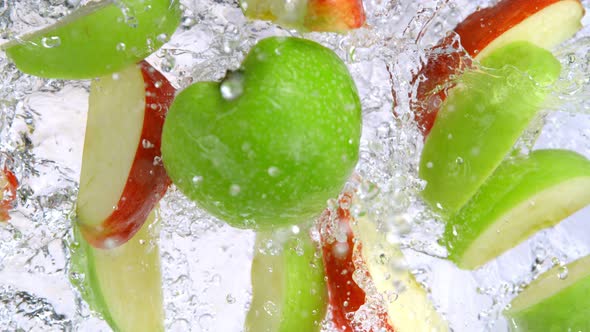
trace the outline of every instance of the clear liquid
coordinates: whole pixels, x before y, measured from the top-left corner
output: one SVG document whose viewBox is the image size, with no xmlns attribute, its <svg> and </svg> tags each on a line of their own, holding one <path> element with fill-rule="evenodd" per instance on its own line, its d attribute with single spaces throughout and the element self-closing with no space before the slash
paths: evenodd
<svg viewBox="0 0 590 332">
<path fill-rule="evenodd" d="M 447 253 L 436 242 L 443 230 L 442 223 L 420 200 L 419 194 L 424 185 L 416 172 L 423 141 L 410 115 L 409 102 L 414 87 L 409 84 L 427 49 L 479 6 L 488 6 L 490 1 L 374 1 L 365 1 L 368 27 L 344 35 L 312 33 L 305 36 L 333 49 L 346 62 L 357 84 L 362 101 L 364 125 L 358 174 L 362 180 L 352 186 L 358 186 L 360 201 L 353 209 L 368 211 L 402 244 L 411 270 L 428 291 L 435 305 L 455 331 L 504 331 L 508 326 L 500 313 L 524 285 L 550 267 L 589 254 L 590 228 L 585 220 L 590 214 L 588 207 L 552 229 L 542 231 L 514 249 L 474 272 L 463 271 L 441 258 Z M 2 53 L 0 59 L 0 161 L 9 164 L 21 182 L 16 208 L 9 223 L 0 226 L 0 326 L 7 330 L 60 331 L 109 331 L 108 325 L 92 314 L 70 283 L 68 240 L 70 232 L 69 216 L 75 202 L 80 171 L 89 82 L 46 80 L 20 74 Z M 161 202 L 162 227 L 161 248 L 167 331 L 240 331 L 251 299 L 250 266 L 253 253 L 254 232 L 233 229 L 203 212 L 172 188 Z M 180 89 L 194 82 L 221 79 L 227 71 L 236 69 L 247 52 L 259 39 L 272 35 L 298 35 L 267 22 L 245 20 L 236 2 L 185 0 L 183 23 L 167 45 L 148 59 Z M 534 147 L 556 147 L 572 149 L 590 158 L 590 85 L 589 77 L 590 17 L 583 22 L 586 27 L 572 41 L 555 51 L 564 68 L 561 79 L 547 104 L 548 114 L 521 139 L 525 147 L 543 124 L 541 133 Z M 0 1 L 0 37 L 5 39 L 46 26 L 86 1 L 44 0 Z M 585 8 L 590 10 L 590 1 L 583 1 Z"/>
</svg>

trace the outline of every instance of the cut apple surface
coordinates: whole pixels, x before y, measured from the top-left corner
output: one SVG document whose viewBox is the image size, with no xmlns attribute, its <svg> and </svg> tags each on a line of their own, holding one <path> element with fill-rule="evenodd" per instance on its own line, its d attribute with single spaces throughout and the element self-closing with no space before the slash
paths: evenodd
<svg viewBox="0 0 590 332">
<path fill-rule="evenodd" d="M 446 37 L 437 45 L 430 50 L 431 55 L 426 65 L 415 75 L 414 82 L 420 79 L 417 89 L 417 100 L 411 105 L 420 129 L 426 137 L 430 131 L 442 102 L 446 99 L 447 92 L 439 87 L 444 86 L 450 79 L 451 75 L 457 74 L 470 65 L 470 60 L 467 56 L 480 60 L 498 48 L 516 41 L 527 41 L 544 48 L 551 49 L 570 38 L 582 27 L 581 20 L 584 15 L 584 8 L 579 0 L 502 0 L 494 6 L 474 12 L 455 28 L 454 32 L 458 35 L 462 48 L 458 46 L 455 39 L 450 36 Z M 455 49 L 449 52 L 449 48 Z"/>
<path fill-rule="evenodd" d="M 112 248 L 122 244 L 137 232 L 148 215 L 165 192 L 170 182 L 162 165 L 160 147 L 162 129 L 167 110 L 174 96 L 174 89 L 166 78 L 144 61 L 140 66 L 134 65 L 117 74 L 103 77 L 92 83 L 89 102 L 89 107 L 77 207 L 77 221 L 84 236 L 93 247 Z"/>
<path fill-rule="evenodd" d="M 482 64 L 489 68 L 501 68 L 489 72 L 469 71 L 462 76 L 460 85 L 455 88 L 444 103 L 433 128 L 425 143 L 420 162 L 420 177 L 428 182 L 422 196 L 443 215 L 452 215 L 470 199 L 479 187 L 503 160 L 532 119 L 537 115 L 546 94 L 545 86 L 551 84 L 560 74 L 560 65 L 550 52 L 526 42 L 516 42 L 496 50 L 483 60 Z"/>
<path fill-rule="evenodd" d="M 79 287 L 82 296 L 94 311 L 98 312 L 114 331 L 121 332 L 127 332 L 164 331 L 164 315 L 159 252 L 157 243 L 159 235 L 155 212 L 152 212 L 139 232 L 129 241 L 118 248 L 105 250 L 93 248 L 81 235 L 78 227 L 74 224 L 74 243 L 71 248 L 72 266 L 72 271 L 83 280 L 74 279 L 73 283 Z"/>
<path fill-rule="evenodd" d="M 504 312 L 509 321 L 511 331 L 544 332 L 579 331 L 590 331 L 590 319 L 588 319 L 588 308 L 590 308 L 590 256 L 586 256 L 563 267 L 558 266 L 544 273 L 532 283 L 512 301 L 509 309 Z"/>
<path fill-rule="evenodd" d="M 181 10 L 178 0 L 125 0 L 119 1 L 102 0 L 91 2 L 55 24 L 32 34 L 22 36 L 2 47 L 22 72 L 42 77 L 66 79 L 81 79 L 101 76 L 121 70 L 143 59 L 158 49 L 175 31 L 180 22 Z"/>
<path fill-rule="evenodd" d="M 361 254 L 371 278 L 378 292 L 384 295 L 390 326 L 397 332 L 431 331 L 436 332 L 449 330 L 448 325 L 435 309 L 426 292 L 417 282 L 412 274 L 407 269 L 400 267 L 406 263 L 403 254 L 397 246 L 387 241 L 384 234 L 378 231 L 375 223 L 365 217 L 357 220 L 352 226 L 355 235 L 361 248 Z"/>
<path fill-rule="evenodd" d="M 485 183 L 469 203 L 447 222 L 443 241 L 448 248 L 449 258 L 462 268 L 471 269 L 478 267 L 521 242 L 534 233 L 541 229 L 552 226 L 576 211 L 590 204 L 590 160 L 576 153 L 565 150 L 540 150 L 532 152 L 528 157 L 519 157 L 506 160 Z"/>
<path fill-rule="evenodd" d="M 342 32 L 361 27 L 365 21 L 365 15 L 362 0 L 298 0 L 294 1 L 284 0 L 240 0 L 240 5 L 245 15 L 255 19 L 271 20 L 279 24 L 295 28 L 306 31 L 325 31 Z"/>
<path fill-rule="evenodd" d="M 245 331 L 250 332 L 264 332 L 319 331 L 327 309 L 328 302 L 322 262 L 317 253 L 317 249 L 308 234 L 303 232 L 286 240 L 271 233 L 257 233 L 255 252 L 252 267 L 252 278 L 253 296 L 250 308 L 246 318 Z M 268 241 L 283 241 L 280 253 L 266 252 L 259 252 L 266 249 Z"/>
</svg>

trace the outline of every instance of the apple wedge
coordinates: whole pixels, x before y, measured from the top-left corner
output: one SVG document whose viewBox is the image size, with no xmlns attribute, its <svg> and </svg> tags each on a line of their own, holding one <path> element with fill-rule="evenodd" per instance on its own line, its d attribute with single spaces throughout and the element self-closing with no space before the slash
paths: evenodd
<svg viewBox="0 0 590 332">
<path fill-rule="evenodd" d="M 125 332 L 164 331 L 164 318 L 160 263 L 158 244 L 158 225 L 156 219 L 156 212 L 152 212 L 139 232 L 128 242 L 118 248 L 105 250 L 93 248 L 81 235 L 78 227 L 74 224 L 74 243 L 71 248 L 72 269 L 75 275 L 82 276 L 82 280 L 73 278 L 72 282 L 78 287 L 84 300 L 90 305 L 91 309 L 99 313 L 115 332 Z"/>
<path fill-rule="evenodd" d="M 174 89 L 164 76 L 144 61 L 141 65 L 134 65 L 117 74 L 103 77 L 92 83 L 89 101 L 89 107 L 77 207 L 77 218 L 82 234 L 92 246 L 102 248 L 113 248 L 124 243 L 137 232 L 150 212 L 166 191 L 170 181 L 162 165 L 160 147 L 162 129 L 168 108 L 174 96 Z"/>
<path fill-rule="evenodd" d="M 560 65 L 550 52 L 527 42 L 516 42 L 497 49 L 481 61 L 484 66 L 490 68 L 500 68 L 489 72 L 473 71 L 467 72 L 462 76 L 461 83 L 454 89 L 445 102 L 425 143 L 420 162 L 420 177 L 428 182 L 422 194 L 425 200 L 437 209 L 441 214 L 449 216 L 453 214 L 467 202 L 481 185 L 492 173 L 510 151 L 517 140 L 538 112 L 547 92 L 544 88 L 556 80 L 560 73 Z"/>
<path fill-rule="evenodd" d="M 584 8 L 579 0 L 502 0 L 494 6 L 476 11 L 468 17 L 453 30 L 459 36 L 462 48 L 458 46 L 452 36 L 448 36 L 429 51 L 432 55 L 425 66 L 414 76 L 414 83 L 420 79 L 417 89 L 416 100 L 411 105 L 415 115 L 417 123 L 425 136 L 429 133 L 441 104 L 446 99 L 447 91 L 439 88 L 449 81 L 451 75 L 456 74 L 471 65 L 467 55 L 480 61 L 496 49 L 516 41 L 527 41 L 544 48 L 551 49 L 570 38 L 582 27 L 581 20 L 584 15 Z M 449 47 L 453 47 L 454 51 L 448 52 Z"/>
<path fill-rule="evenodd" d="M 250 308 L 246 318 L 245 331 L 249 332 L 304 331 L 308 332 L 319 331 L 326 312 L 328 302 L 326 286 L 324 278 L 324 270 L 315 245 L 305 231 L 286 240 L 270 233 L 257 233 L 255 252 L 252 268 L 252 278 L 253 296 Z M 268 240 L 283 242 L 281 253 L 263 253 L 258 250 L 265 247 Z"/>
<path fill-rule="evenodd" d="M 518 157 L 504 161 L 479 190 L 469 203 L 447 222 L 443 240 L 449 250 L 449 258 L 462 268 L 473 269 L 478 267 L 518 244 L 537 231 L 554 225 L 576 211 L 590 204 L 590 160 L 576 153 L 565 150 L 536 150 L 527 157 Z"/>
<path fill-rule="evenodd" d="M 590 331 L 590 319 L 588 319 L 588 308 L 590 308 L 590 256 L 586 256 L 563 267 L 558 266 L 544 273 L 532 283 L 512 301 L 509 309 L 504 312 L 509 321 L 511 331 L 544 332 L 579 331 Z M 567 276 L 564 275 L 567 270 Z"/>
<path fill-rule="evenodd" d="M 181 13 L 179 1 L 175 0 L 101 0 L 92 1 L 55 24 L 39 31 L 19 37 L 18 39 L 3 45 L 3 49 L 21 71 L 41 77 L 65 79 L 85 79 L 101 76 L 121 70 L 143 59 L 158 49 L 173 34 L 180 22 Z"/>
<path fill-rule="evenodd" d="M 416 281 L 413 275 L 407 269 L 400 269 L 400 264 L 406 263 L 403 254 L 399 248 L 386 240 L 385 235 L 377 230 L 375 223 L 364 217 L 351 224 L 357 241 L 357 245 L 361 245 L 361 254 L 371 278 L 378 292 L 385 295 L 389 300 L 386 304 L 389 324 L 397 332 L 431 331 L 436 332 L 449 331 L 448 325 L 434 308 L 425 291 Z"/>
<path fill-rule="evenodd" d="M 366 18 L 363 6 L 362 0 L 298 0 L 294 1 L 284 0 L 240 0 L 240 5 L 243 11 L 246 16 L 255 19 L 271 20 L 279 24 L 305 31 L 321 31 L 342 32 L 361 27 L 364 23 Z"/>
</svg>

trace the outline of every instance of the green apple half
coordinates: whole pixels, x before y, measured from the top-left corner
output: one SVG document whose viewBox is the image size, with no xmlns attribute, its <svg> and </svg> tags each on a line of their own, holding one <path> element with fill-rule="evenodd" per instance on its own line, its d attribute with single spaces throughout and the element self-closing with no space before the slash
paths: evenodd
<svg viewBox="0 0 590 332">
<path fill-rule="evenodd" d="M 398 332 L 430 331 L 435 332 L 449 331 L 448 324 L 435 309 L 426 292 L 417 282 L 411 272 L 399 266 L 405 264 L 404 255 L 397 245 L 391 243 L 386 240 L 385 235 L 377 230 L 375 223 L 366 217 L 362 217 L 350 224 L 358 241 L 356 245 L 361 245 L 361 254 L 373 282 L 378 292 L 384 295 L 386 301 L 385 305 L 387 309 L 389 324 Z"/>
<path fill-rule="evenodd" d="M 512 301 L 510 308 L 503 313 L 509 320 L 511 331 L 543 332 L 590 331 L 590 321 L 588 313 L 590 306 L 590 256 L 586 256 L 563 267 L 558 266 L 542 274 L 539 278 L 535 280 L 521 293 Z M 567 271 L 567 277 L 564 278 L 564 271 Z"/>
<path fill-rule="evenodd" d="M 455 216 L 451 217 L 447 223 L 443 239 L 449 251 L 449 258 L 462 268 L 471 269 L 478 267 L 518 244 L 537 231 L 554 225 L 576 211 L 590 204 L 590 160 L 574 152 L 565 150 L 536 150 L 526 157 L 517 157 L 505 160 L 495 172 L 482 186 L 477 193 Z"/>
<path fill-rule="evenodd" d="M 302 232 L 284 242 L 280 254 L 263 253 L 257 250 L 254 257 L 252 268 L 252 277 L 253 297 L 250 309 L 247 315 L 245 327 L 245 332 L 280 332 L 303 331 L 309 332 L 320 331 L 322 321 L 327 311 L 328 297 L 323 264 L 318 249 L 306 232 Z M 281 241 L 274 234 L 264 233 L 258 233 L 256 240 L 256 250 L 264 247 L 268 240 Z"/>
<path fill-rule="evenodd" d="M 105 75 L 117 71 L 143 59 L 158 49 L 174 33 L 180 22 L 181 13 L 179 0 L 101 0 L 91 2 L 55 24 L 36 32 L 22 36 L 13 41 L 3 45 L 3 49 L 21 71 L 41 77 L 65 79 L 86 79 Z"/>
<path fill-rule="evenodd" d="M 516 42 L 495 50 L 482 60 L 482 66 L 496 69 L 489 72 L 470 71 L 461 76 L 460 82 L 447 98 L 425 143 L 420 162 L 420 176 L 428 182 L 422 196 L 432 205 L 438 207 L 443 215 L 452 215 L 467 202 L 507 155 L 517 140 L 538 112 L 546 94 L 544 87 L 557 79 L 560 73 L 560 64 L 550 52 L 527 42 Z"/>
<path fill-rule="evenodd" d="M 156 212 L 152 212 L 140 230 L 131 240 L 119 247 L 107 250 L 92 248 L 81 235 L 78 227 L 74 224 L 74 244 L 71 249 L 72 270 L 83 277 L 83 281 L 72 280 L 78 286 L 83 297 L 93 310 L 99 313 L 108 323 L 114 331 L 127 332 L 164 331 L 164 318 L 159 251 L 157 246 L 158 236 L 156 216 Z"/>
<path fill-rule="evenodd" d="M 203 82 L 192 85 L 177 95 L 164 124 L 162 143 L 163 162 L 169 176 L 178 188 L 210 213 L 236 227 L 266 229 L 288 224 L 300 224 L 317 216 L 324 210 L 327 200 L 338 195 L 357 163 L 361 128 L 361 105 L 355 85 L 345 65 L 334 52 L 312 41 L 290 37 L 271 37 L 260 41 L 249 53 L 239 71 L 230 72 L 222 82 Z"/>
</svg>

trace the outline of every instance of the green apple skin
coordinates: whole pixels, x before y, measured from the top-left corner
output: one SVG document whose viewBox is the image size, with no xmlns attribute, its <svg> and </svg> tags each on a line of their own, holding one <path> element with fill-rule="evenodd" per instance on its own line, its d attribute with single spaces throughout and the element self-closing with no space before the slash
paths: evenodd
<svg viewBox="0 0 590 332">
<path fill-rule="evenodd" d="M 117 248 L 105 250 L 93 248 L 84 238 L 75 222 L 73 243 L 70 247 L 72 270 L 72 283 L 78 287 L 83 298 L 89 305 L 92 310 L 100 314 L 113 330 L 117 332 L 123 332 L 164 331 L 164 317 L 159 250 L 157 244 L 158 239 L 157 224 L 155 213 L 153 211 L 137 234 L 130 240 Z"/>
<path fill-rule="evenodd" d="M 328 298 L 324 269 L 319 251 L 306 232 L 302 232 L 286 241 L 283 246 L 283 251 L 277 255 L 265 254 L 257 252 L 253 258 L 252 273 L 253 297 L 251 306 L 246 319 L 245 332 L 285 332 L 298 331 L 319 332 L 327 310 Z M 258 233 L 257 238 L 257 247 L 262 247 L 269 238 L 268 234 Z"/>
<path fill-rule="evenodd" d="M 496 68 L 489 73 L 475 71 L 467 72 L 462 76 L 460 84 L 450 92 L 425 143 L 420 162 L 420 177 L 428 182 L 422 195 L 426 201 L 437 208 L 442 215 L 449 216 L 455 213 L 470 199 L 479 187 L 501 162 L 509 152 L 519 137 L 538 112 L 547 92 L 542 87 L 550 84 L 558 78 L 560 71 L 560 64 L 550 52 L 526 42 L 516 42 L 498 49 L 482 60 L 482 65 L 488 68 Z M 521 72 L 527 72 L 534 80 Z"/>
<path fill-rule="evenodd" d="M 230 72 L 223 83 L 203 82 L 192 85 L 178 95 L 170 109 L 163 129 L 162 148 L 164 166 L 173 182 L 183 193 L 211 213 L 235 227 L 243 228 L 266 229 L 289 224 L 300 224 L 320 214 L 325 207 L 328 199 L 338 195 L 357 163 L 361 126 L 361 106 L 355 85 L 343 62 L 330 50 L 314 42 L 297 38 L 272 37 L 260 41 L 249 53 L 238 72 Z M 229 79 L 244 91 L 233 99 L 224 99 L 220 91 Z"/>
<path fill-rule="evenodd" d="M 504 161 L 493 174 L 481 187 L 473 198 L 454 216 L 448 220 L 443 238 L 449 253 L 449 259 L 453 261 L 460 267 L 466 269 L 474 269 L 494 258 L 523 241 L 535 232 L 554 225 L 576 211 L 590 204 L 590 161 L 577 153 L 565 150 L 536 150 L 526 157 L 518 157 Z"/>
<path fill-rule="evenodd" d="M 510 330 L 514 332 L 520 331 L 535 332 L 590 331 L 590 321 L 588 314 L 588 308 L 590 308 L 590 256 L 586 256 L 565 266 L 568 272 L 567 278 L 560 280 L 559 276 L 565 268 L 558 266 L 546 272 L 533 282 L 520 294 L 513 300 L 509 309 L 503 313 L 508 318 Z"/>
<path fill-rule="evenodd" d="M 119 5 L 111 1 L 92 2 L 52 26 L 22 37 L 3 46 L 7 54 L 22 72 L 40 77 L 64 79 L 86 79 L 101 76 L 115 72 L 141 60 L 157 50 L 174 32 L 180 23 L 181 13 L 179 0 L 121 0 Z M 43 40 L 59 38 L 53 47 L 45 47 Z M 134 19 L 126 19 L 124 11 Z"/>
</svg>

